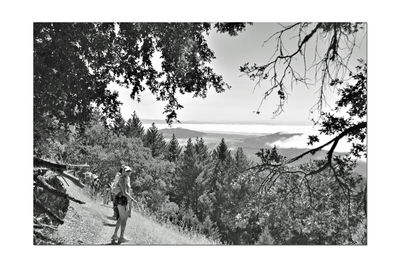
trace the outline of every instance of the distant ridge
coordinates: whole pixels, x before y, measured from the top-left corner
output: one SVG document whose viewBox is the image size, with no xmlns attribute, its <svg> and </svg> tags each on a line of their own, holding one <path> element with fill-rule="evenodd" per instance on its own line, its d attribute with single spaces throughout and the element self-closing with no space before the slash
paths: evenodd
<svg viewBox="0 0 400 267">
<path fill-rule="evenodd" d="M 190 138 L 201 137 L 205 135 L 206 135 L 206 133 L 192 130 L 182 128 L 178 127 L 179 128 L 174 128 L 160 129 L 159 132 L 163 133 L 164 137 L 169 138 L 173 137 L 172 136 L 172 134 L 175 134 L 175 137 L 178 138 Z"/>
<path fill-rule="evenodd" d="M 185 121 L 181 121 L 181 123 L 174 123 L 174 125 L 195 124 L 224 124 L 245 125 L 294 125 L 298 126 L 299 125 L 303 125 L 307 126 L 312 124 L 304 122 L 288 121 L 287 122 L 283 121 L 284 122 L 272 121 L 273 120 L 263 122 L 261 121 L 204 121 L 189 120 Z M 141 119 L 141 122 L 146 124 L 150 124 L 154 122 L 156 125 L 159 124 L 165 124 L 166 122 L 165 120 L 155 119 Z"/>
</svg>

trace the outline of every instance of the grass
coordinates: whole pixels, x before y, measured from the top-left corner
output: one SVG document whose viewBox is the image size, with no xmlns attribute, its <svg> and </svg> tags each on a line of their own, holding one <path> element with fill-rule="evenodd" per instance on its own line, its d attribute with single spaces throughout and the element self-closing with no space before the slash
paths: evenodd
<svg viewBox="0 0 400 267">
<path fill-rule="evenodd" d="M 104 205 L 100 202 L 91 199 L 86 191 L 70 183 L 66 186 L 68 194 L 87 203 L 82 205 L 71 202 L 63 224 L 58 227 L 58 231 L 54 234 L 53 238 L 60 241 L 62 244 L 71 245 L 101 245 L 110 244 L 111 237 L 115 228 L 115 221 L 110 218 L 112 214 L 112 209 L 111 205 Z M 130 241 L 125 245 L 215 245 L 220 243 L 210 239 L 196 232 L 183 230 L 178 226 L 167 223 L 160 223 L 148 216 L 132 211 L 132 217 L 128 219 L 126 230 L 126 236 Z"/>
</svg>

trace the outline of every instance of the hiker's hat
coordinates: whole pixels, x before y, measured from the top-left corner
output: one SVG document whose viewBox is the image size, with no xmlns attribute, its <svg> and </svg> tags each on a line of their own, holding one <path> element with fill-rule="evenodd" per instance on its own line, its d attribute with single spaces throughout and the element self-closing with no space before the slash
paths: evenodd
<svg viewBox="0 0 400 267">
<path fill-rule="evenodd" d="M 132 171 L 130 167 L 128 166 L 124 166 L 124 171 L 127 172 L 131 172 Z"/>
</svg>

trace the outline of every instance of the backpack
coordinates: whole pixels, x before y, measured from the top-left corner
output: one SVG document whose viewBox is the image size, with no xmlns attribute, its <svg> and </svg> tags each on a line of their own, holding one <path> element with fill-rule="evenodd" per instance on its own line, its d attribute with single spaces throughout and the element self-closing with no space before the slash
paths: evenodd
<svg viewBox="0 0 400 267">
<path fill-rule="evenodd" d="M 114 181 L 111 186 L 111 193 L 114 195 L 116 195 L 121 192 L 121 189 L 119 185 L 119 181 L 121 176 L 118 172 L 114 180 Z"/>
</svg>

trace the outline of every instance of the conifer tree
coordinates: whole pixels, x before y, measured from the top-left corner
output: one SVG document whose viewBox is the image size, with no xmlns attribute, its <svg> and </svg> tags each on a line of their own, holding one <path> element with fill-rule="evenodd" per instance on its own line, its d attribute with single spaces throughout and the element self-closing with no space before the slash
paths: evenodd
<svg viewBox="0 0 400 267">
<path fill-rule="evenodd" d="M 163 154 L 164 150 L 165 150 L 166 144 L 163 136 L 162 133 L 159 133 L 158 128 L 154 125 L 156 124 L 152 123 L 152 126 L 147 130 L 143 140 L 144 146 L 150 148 L 153 158 L 155 158 Z"/>
<path fill-rule="evenodd" d="M 189 138 L 186 145 L 183 153 L 182 160 L 180 168 L 180 177 L 179 190 L 181 197 L 181 201 L 183 201 L 187 207 L 191 207 L 196 213 L 197 210 L 197 202 L 199 195 L 198 184 L 196 183 L 196 179 L 202 170 L 199 167 L 196 163 L 196 154 L 195 147 L 192 142 L 191 138 Z"/>
<path fill-rule="evenodd" d="M 112 128 L 115 133 L 117 136 L 121 136 L 124 135 L 126 122 L 120 113 L 118 113 L 115 118 L 113 124 Z"/>
<path fill-rule="evenodd" d="M 216 149 L 215 148 L 214 154 L 217 158 L 220 161 L 224 161 L 228 159 L 230 159 L 231 155 L 229 150 L 224 140 L 224 138 L 223 137 L 220 143 Z"/>
<path fill-rule="evenodd" d="M 273 162 L 276 163 L 280 163 L 285 157 L 279 154 L 278 154 L 276 145 L 271 149 L 266 149 L 262 148 L 255 154 L 261 159 L 262 163 L 269 163 Z"/>
<path fill-rule="evenodd" d="M 275 146 L 271 149 L 271 153 L 270 156 L 271 160 L 276 162 L 280 162 L 282 158 L 282 156 L 278 154 L 276 145 L 273 145 Z"/>
<path fill-rule="evenodd" d="M 249 162 L 246 156 L 243 151 L 243 148 L 241 147 L 239 147 L 236 151 L 234 155 L 234 161 L 236 169 L 237 172 L 241 172 L 245 170 L 248 167 L 249 163 Z"/>
<path fill-rule="evenodd" d="M 202 163 L 204 163 L 208 157 L 208 149 L 207 144 L 206 146 L 202 137 L 199 139 L 200 138 L 196 138 L 195 149 L 198 161 Z"/>
<path fill-rule="evenodd" d="M 184 167 L 189 169 L 195 165 L 195 148 L 192 142 L 191 138 L 189 138 L 185 147 L 185 149 L 183 153 L 183 159 Z"/>
<path fill-rule="evenodd" d="M 223 224 L 221 214 L 222 216 L 226 201 L 230 198 L 226 192 L 229 186 L 233 170 L 232 165 L 232 157 L 224 139 L 222 139 L 220 143 L 217 147 L 213 152 L 213 156 L 214 155 L 212 164 L 209 165 L 209 176 L 208 180 L 209 184 L 209 195 L 212 200 L 213 211 L 211 211 L 211 218 L 217 225 L 222 235 L 225 230 Z"/>
<path fill-rule="evenodd" d="M 173 134 L 171 139 L 167 146 L 166 153 L 166 157 L 165 157 L 168 161 L 176 163 L 180 155 L 181 151 L 182 148 L 181 148 L 177 139 L 175 136 L 175 134 Z"/>
<path fill-rule="evenodd" d="M 144 134 L 144 129 L 140 120 L 135 111 L 134 112 L 131 118 L 129 118 L 126 124 L 125 129 L 125 135 L 130 138 L 143 138 Z"/>
</svg>

